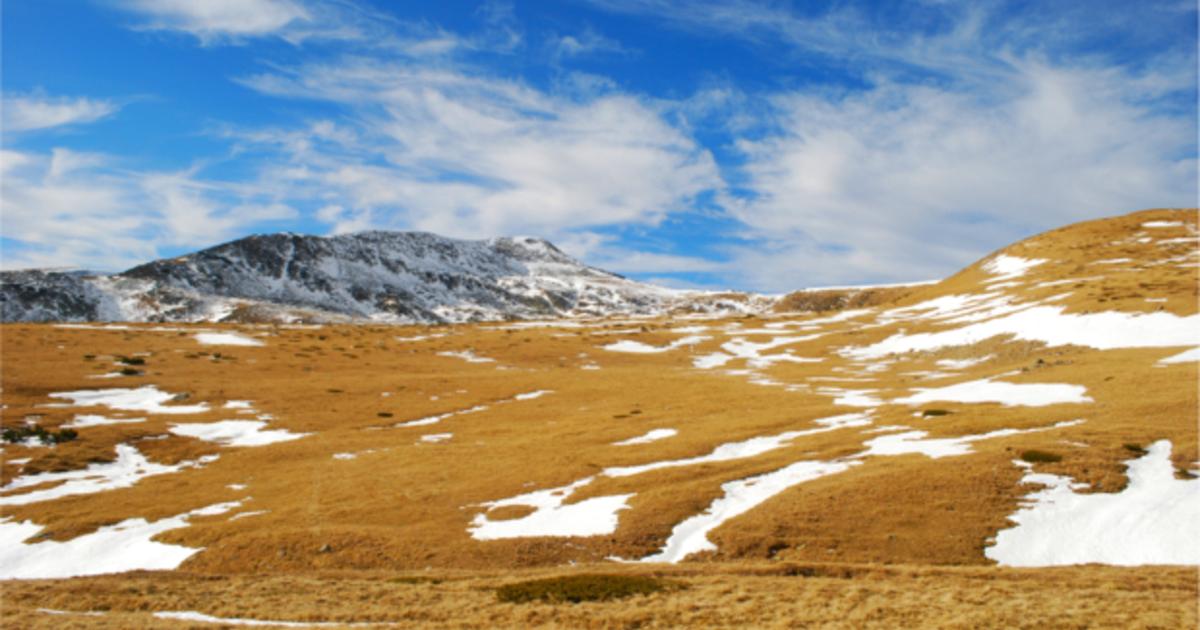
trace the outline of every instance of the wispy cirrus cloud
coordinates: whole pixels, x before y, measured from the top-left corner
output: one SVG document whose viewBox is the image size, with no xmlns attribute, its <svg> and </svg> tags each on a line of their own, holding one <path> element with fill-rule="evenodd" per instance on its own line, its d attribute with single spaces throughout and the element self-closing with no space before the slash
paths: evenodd
<svg viewBox="0 0 1200 630">
<path fill-rule="evenodd" d="M 117 7 L 142 17 L 144 21 L 137 25 L 142 29 L 187 32 L 203 42 L 209 42 L 222 38 L 255 37 L 278 34 L 291 27 L 312 23 L 313 15 L 302 3 L 294 0 L 207 0 L 200 2 L 185 0 L 121 0 L 115 3 Z"/>
<path fill-rule="evenodd" d="M 686 210 L 692 197 L 722 186 L 711 154 L 673 124 L 654 102 L 618 92 L 556 93 L 450 66 L 439 68 L 356 57 L 336 64 L 305 65 L 243 79 L 243 84 L 268 95 L 333 102 L 347 109 L 341 126 L 324 125 L 326 137 L 307 129 L 300 138 L 292 132 L 241 134 L 243 142 L 271 144 L 285 152 L 287 167 L 268 169 L 266 176 L 285 182 L 292 188 L 308 186 L 338 212 L 327 212 L 335 231 L 351 226 L 408 227 L 467 237 L 530 232 L 556 237 L 572 230 L 615 224 L 654 224 L 672 212 Z"/>
<path fill-rule="evenodd" d="M 750 46 L 789 51 L 783 57 L 803 63 L 837 66 L 858 77 L 860 85 L 810 85 L 747 93 L 734 85 L 698 92 L 685 107 L 699 121 L 725 129 L 736 156 L 722 163 L 723 177 L 737 186 L 722 196 L 722 208 L 744 228 L 738 233 L 754 245 L 732 244 L 723 252 L 730 258 L 717 276 L 732 285 L 771 291 L 817 285 L 941 278 L 990 251 L 1025 236 L 1070 222 L 1153 206 L 1194 205 L 1197 193 L 1196 152 L 1195 8 L 1175 3 L 1150 3 L 1136 26 L 1122 22 L 1123 12 L 1062 3 L 1033 15 L 1001 2 L 966 5 L 931 3 L 869 13 L 848 4 L 796 7 L 752 1 L 589 0 L 593 6 L 651 18 L 705 36 L 743 40 Z M 1165 41 L 1162 34 L 1177 31 L 1184 36 Z"/>
<path fill-rule="evenodd" d="M 631 52 L 617 40 L 607 37 L 591 28 L 587 28 L 577 33 L 572 34 L 552 35 L 547 41 L 547 46 L 552 57 L 557 60 L 597 54 L 627 54 Z"/>
<path fill-rule="evenodd" d="M 120 105 L 110 100 L 81 97 L 54 97 L 37 92 L 29 94 L 6 95 L 3 99 L 3 130 L 12 133 L 34 131 L 95 122 L 112 115 L 120 109 Z"/>
<path fill-rule="evenodd" d="M 105 270 L 120 270 L 164 255 L 173 247 L 205 247 L 243 234 L 249 229 L 297 216 L 292 207 L 264 192 L 243 184 L 206 180 L 197 176 L 194 170 L 179 172 L 136 172 L 122 167 L 119 158 L 58 148 L 47 153 L 7 150 L 0 151 L 0 197 L 3 201 L 2 226 L 10 242 L 3 251 L 0 268 L 9 269 L 36 267 L 78 267 Z"/>
<path fill-rule="evenodd" d="M 297 45 L 312 41 L 337 42 L 363 42 L 373 46 L 411 46 L 425 38 L 414 39 L 411 33 L 404 33 L 406 25 L 364 3 L 343 0 L 108 0 L 109 5 L 134 18 L 130 26 L 137 30 L 185 34 L 195 38 L 201 45 L 244 44 L 256 39 L 275 38 Z"/>
<path fill-rule="evenodd" d="M 835 284 L 873 280 L 894 281 L 941 277 L 997 247 L 1056 225 L 1148 207 L 1193 204 L 1196 198 L 1195 119 L 1155 105 L 1158 99 L 1169 98 L 1177 83 L 1118 68 L 1074 68 L 1024 61 L 1005 84 L 985 94 L 932 86 L 882 82 L 865 91 L 838 95 L 787 93 L 773 97 L 779 132 L 758 140 L 738 143 L 746 161 L 741 169 L 753 194 L 729 201 L 729 210 L 767 245 L 739 252 L 739 271 L 752 286 L 781 289 L 796 279 L 764 267 L 765 255 L 802 270 L 807 284 Z"/>
</svg>

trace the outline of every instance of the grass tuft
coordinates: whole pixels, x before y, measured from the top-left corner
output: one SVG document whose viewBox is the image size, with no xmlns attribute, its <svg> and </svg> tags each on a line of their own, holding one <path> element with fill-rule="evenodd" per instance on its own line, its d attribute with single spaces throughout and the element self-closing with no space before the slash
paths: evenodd
<svg viewBox="0 0 1200 630">
<path fill-rule="evenodd" d="M 1020 456 L 1023 461 L 1030 463 L 1055 463 L 1062 460 L 1062 456 L 1054 453 L 1036 450 L 1026 450 Z"/>
<path fill-rule="evenodd" d="M 927 409 L 922 412 L 923 417 L 943 416 L 948 415 L 952 412 L 944 409 Z"/>
<path fill-rule="evenodd" d="M 647 576 L 632 576 L 597 574 L 585 574 L 525 581 L 501 586 L 496 591 L 498 601 L 510 603 L 526 603 L 537 601 L 552 603 L 577 603 L 587 601 L 606 601 L 640 595 L 647 595 L 673 588 L 675 584 Z"/>
<path fill-rule="evenodd" d="M 57 444 L 72 441 L 78 438 L 78 433 L 73 429 L 65 428 L 56 432 L 48 430 L 37 424 L 11 428 L 7 428 L 0 431 L 0 440 L 9 443 L 20 444 L 31 438 L 35 438 L 43 444 Z"/>
<path fill-rule="evenodd" d="M 1138 444 L 1134 443 L 1125 443 L 1123 445 L 1124 449 L 1136 455 L 1140 456 L 1144 456 L 1147 452 L 1143 447 Z"/>
</svg>

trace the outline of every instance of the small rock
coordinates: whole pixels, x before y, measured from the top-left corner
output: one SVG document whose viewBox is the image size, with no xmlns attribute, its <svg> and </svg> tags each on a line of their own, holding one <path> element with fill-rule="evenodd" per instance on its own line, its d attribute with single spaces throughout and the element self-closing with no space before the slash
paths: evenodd
<svg viewBox="0 0 1200 630">
<path fill-rule="evenodd" d="M 333 550 L 332 546 L 328 544 L 324 544 L 318 549 L 318 553 L 331 553 Z"/>
</svg>

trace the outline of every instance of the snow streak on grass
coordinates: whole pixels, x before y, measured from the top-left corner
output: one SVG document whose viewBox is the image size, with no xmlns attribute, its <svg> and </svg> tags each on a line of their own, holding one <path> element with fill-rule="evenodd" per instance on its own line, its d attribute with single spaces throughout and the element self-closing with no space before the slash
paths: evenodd
<svg viewBox="0 0 1200 630">
<path fill-rule="evenodd" d="M 227 446 L 242 447 L 260 446 L 299 439 L 311 434 L 305 433 L 292 433 L 284 429 L 264 430 L 267 422 L 255 420 L 225 420 L 211 423 L 190 423 L 173 425 L 168 429 L 171 433 L 194 438 Z"/>
<path fill-rule="evenodd" d="M 51 472 L 17 477 L 0 490 L 5 493 L 51 483 L 58 484 L 51 487 L 20 494 L 10 494 L 0 497 L 0 505 L 24 505 L 78 495 L 89 494 L 133 486 L 144 478 L 172 473 L 215 460 L 217 456 L 210 456 L 197 461 L 186 461 L 173 465 L 165 465 L 151 462 L 133 446 L 119 443 L 116 447 L 117 459 L 110 463 L 94 463 L 82 469 L 60 472 Z"/>
<path fill-rule="evenodd" d="M 239 346 L 258 347 L 266 345 L 260 340 L 235 333 L 200 333 L 194 336 L 198 342 L 203 345 L 222 345 Z"/>
<path fill-rule="evenodd" d="M 936 388 L 920 388 L 911 396 L 895 399 L 895 403 L 913 405 L 936 401 L 972 403 L 997 402 L 1007 406 L 1027 406 L 1034 407 L 1065 403 L 1089 403 L 1094 401 L 1086 395 L 1086 386 L 1063 384 L 1015 383 L 994 381 L 990 379 L 982 379 Z"/>
<path fill-rule="evenodd" d="M 49 394 L 49 398 L 64 399 L 72 401 L 67 406 L 104 406 L 121 411 L 138 411 L 155 414 L 193 414 L 208 411 L 209 407 L 204 403 L 189 405 L 174 405 L 168 406 L 164 404 L 175 400 L 177 396 L 158 390 L 153 384 L 134 389 L 119 388 L 100 390 L 82 390 Z"/>
</svg>

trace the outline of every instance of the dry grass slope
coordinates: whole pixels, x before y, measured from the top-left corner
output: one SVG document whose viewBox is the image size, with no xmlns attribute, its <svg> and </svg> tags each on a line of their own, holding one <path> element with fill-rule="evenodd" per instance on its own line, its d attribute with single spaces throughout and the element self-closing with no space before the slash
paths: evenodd
<svg viewBox="0 0 1200 630">
<path fill-rule="evenodd" d="M 152 618 L 149 611 L 198 610 L 216 616 L 481 627 L 669 627 L 682 625 L 779 627 L 1011 626 L 1196 627 L 1197 575 L 1193 569 L 1080 567 L 1036 570 L 998 569 L 983 554 L 1030 491 L 1013 459 L 1091 485 L 1087 492 L 1116 492 L 1127 486 L 1126 461 L 1159 439 L 1172 442 L 1171 464 L 1182 479 L 1197 467 L 1197 362 L 1158 364 L 1187 348 L 1057 345 L 1000 334 L 970 343 L 865 358 L 852 352 L 900 335 L 934 334 L 997 316 L 995 312 L 933 317 L 928 304 L 960 295 L 1009 305 L 1039 302 L 1073 315 L 1113 311 L 1194 316 L 1197 308 L 1196 210 L 1156 210 L 1062 228 L 1005 248 L 1008 256 L 1047 261 L 1007 280 L 977 264 L 936 285 L 793 302 L 798 310 L 757 318 L 563 322 L 541 326 L 490 324 L 420 328 L 260 325 L 0 326 L 3 427 L 32 422 L 56 432 L 85 414 L 145 421 L 78 427 L 78 439 L 53 446 L 5 445 L 0 481 L 114 461 L 118 444 L 131 445 L 157 465 L 220 458 L 105 492 L 0 507 L 0 518 L 43 526 L 27 543 L 73 540 L 133 517 L 157 521 L 223 502 L 241 502 L 225 514 L 197 515 L 153 540 L 200 549 L 175 572 L 2 583 L 4 627 L 175 627 L 179 622 Z M 793 485 L 706 533 L 713 546 L 678 565 L 622 565 L 605 558 L 640 558 L 659 551 L 680 522 L 703 513 L 735 482 L 804 462 L 853 462 L 846 470 Z M 533 536 L 481 541 L 469 535 L 475 518 L 521 523 L 532 506 L 485 507 L 487 503 L 592 478 L 564 499 L 565 506 L 630 494 L 613 531 L 597 535 Z M 564 576 L 567 562 L 584 572 L 660 578 L 685 586 L 614 601 L 570 604 L 497 602 L 495 590 L 516 581 Z M 983 379 L 1082 386 L 1091 401 L 1030 405 L 959 401 L 899 402 L 919 391 Z M 51 405 L 57 392 L 146 385 L 181 396 L 176 405 L 206 403 L 209 410 L 187 416 Z M 171 432 L 175 424 L 259 419 L 268 427 L 311 436 L 263 446 L 233 447 Z M 910 430 L 947 440 L 1009 429 L 1023 430 L 970 442 L 970 452 L 950 457 L 862 455 L 873 439 Z M 807 432 L 749 456 L 679 463 L 632 475 L 603 474 L 605 470 L 702 457 L 725 445 L 787 433 Z M 201 329 L 240 333 L 264 342 L 261 347 L 201 345 L 194 335 Z M 867 424 L 831 429 L 815 421 L 849 413 L 867 414 Z M 678 430 L 673 437 L 627 446 L 613 444 L 663 428 Z M 106 612 L 103 616 L 52 615 L 37 608 Z M 0 491 L 0 502 L 51 485 Z M 127 367 L 134 357 L 138 374 L 99 378 Z M 251 411 L 225 407 L 229 401 L 251 401 Z M 605 349 L 618 341 L 643 352 Z"/>
</svg>

